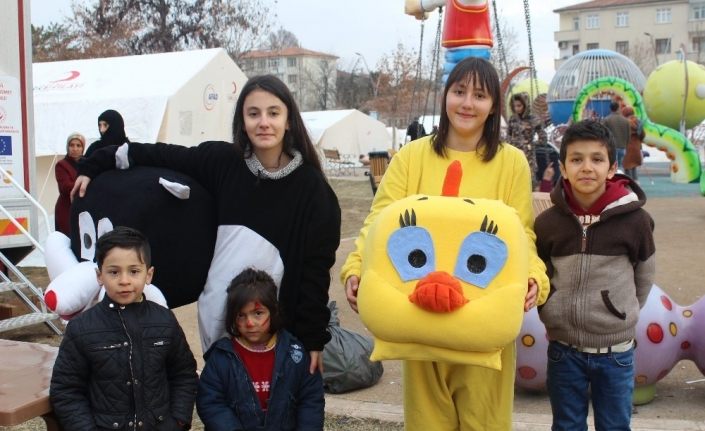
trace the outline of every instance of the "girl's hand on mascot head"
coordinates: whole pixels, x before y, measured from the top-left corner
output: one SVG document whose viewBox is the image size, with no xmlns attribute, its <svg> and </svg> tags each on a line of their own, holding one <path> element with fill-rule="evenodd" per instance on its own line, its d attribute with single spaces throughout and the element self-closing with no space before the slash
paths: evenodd
<svg viewBox="0 0 705 431">
<path fill-rule="evenodd" d="M 357 297 L 360 279 L 358 276 L 352 275 L 346 279 L 345 287 L 346 295 L 349 304 L 354 311 L 358 313 L 357 302 Z"/>
<path fill-rule="evenodd" d="M 323 365 L 323 356 L 322 351 L 310 351 L 310 355 L 311 359 L 310 366 L 309 370 L 310 374 L 314 374 L 318 369 L 322 375 L 324 370 Z"/>
<path fill-rule="evenodd" d="M 538 290 L 538 286 L 536 280 L 531 277 L 528 281 L 528 286 L 527 293 L 525 298 L 524 311 L 527 312 L 536 305 Z"/>
</svg>

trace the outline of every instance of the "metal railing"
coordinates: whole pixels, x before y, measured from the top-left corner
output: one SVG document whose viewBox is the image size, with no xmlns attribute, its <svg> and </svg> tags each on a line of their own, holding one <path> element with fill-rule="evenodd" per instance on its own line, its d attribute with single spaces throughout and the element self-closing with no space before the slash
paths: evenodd
<svg viewBox="0 0 705 431">
<path fill-rule="evenodd" d="M 39 323 L 44 323 L 57 334 L 61 336 L 62 332 L 52 321 L 58 318 L 56 314 L 48 312 L 43 297 L 43 291 L 32 283 L 22 272 L 5 254 L 0 251 L 0 260 L 7 270 L 17 278 L 20 282 L 13 282 L 8 275 L 0 271 L 0 291 L 13 291 L 27 306 L 31 311 L 28 315 L 20 316 L 0 321 L 0 330 L 8 330 Z M 31 204 L 44 218 L 48 234 L 52 230 L 47 212 L 36 199 L 23 188 L 4 168 L 0 167 L 0 174 L 12 184 Z M 0 210 L 17 229 L 23 235 L 29 240 L 31 244 L 43 254 L 45 250 L 42 246 L 2 204 Z M 35 295 L 39 300 L 40 308 L 34 302 L 23 290 L 25 288 L 29 289 L 30 295 Z"/>
</svg>

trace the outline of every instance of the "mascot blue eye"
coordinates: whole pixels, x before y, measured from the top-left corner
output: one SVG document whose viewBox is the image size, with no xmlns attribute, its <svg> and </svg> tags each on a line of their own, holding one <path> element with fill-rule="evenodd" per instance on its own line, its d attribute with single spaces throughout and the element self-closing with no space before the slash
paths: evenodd
<svg viewBox="0 0 705 431">
<path fill-rule="evenodd" d="M 415 226 L 408 226 L 399 229 L 390 235 L 387 244 L 387 252 L 396 270 L 403 282 L 422 278 L 435 269 L 435 254 L 431 236 L 426 229 Z"/>
<path fill-rule="evenodd" d="M 464 239 L 459 251 L 454 274 L 457 278 L 481 288 L 486 288 L 494 278 L 501 270 L 507 259 L 507 246 L 501 239 L 494 235 L 483 232 L 473 232 Z"/>
</svg>

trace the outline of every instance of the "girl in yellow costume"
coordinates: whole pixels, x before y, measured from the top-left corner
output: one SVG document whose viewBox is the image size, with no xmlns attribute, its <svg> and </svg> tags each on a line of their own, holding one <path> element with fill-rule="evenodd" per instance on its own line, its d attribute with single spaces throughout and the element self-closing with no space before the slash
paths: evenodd
<svg viewBox="0 0 705 431">
<path fill-rule="evenodd" d="M 414 194 L 440 195 L 448 166 L 455 160 L 461 162 L 463 174 L 458 196 L 499 200 L 516 209 L 527 233 L 530 257 L 525 310 L 545 301 L 548 293 L 548 282 L 545 265 L 537 256 L 534 241 L 530 169 L 526 158 L 520 150 L 500 142 L 500 84 L 496 70 L 487 60 L 471 57 L 459 62 L 448 77 L 444 91 L 442 112 L 437 134 L 418 139 L 403 147 L 392 160 L 375 196 L 370 212 L 356 241 L 356 250 L 349 255 L 340 273 L 351 308 L 357 311 L 357 290 L 359 286 L 365 239 L 369 227 L 382 209 L 395 201 Z M 511 430 L 516 351 L 513 341 L 502 350 L 502 371 L 483 367 L 441 362 L 405 361 L 403 366 L 405 426 L 408 430 Z"/>
</svg>

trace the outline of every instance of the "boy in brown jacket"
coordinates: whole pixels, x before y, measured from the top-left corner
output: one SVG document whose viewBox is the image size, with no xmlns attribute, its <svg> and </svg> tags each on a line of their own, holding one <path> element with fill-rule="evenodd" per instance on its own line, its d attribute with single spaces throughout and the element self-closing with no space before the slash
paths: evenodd
<svg viewBox="0 0 705 431">
<path fill-rule="evenodd" d="M 646 200 L 644 192 L 628 177 L 617 173 L 614 137 L 605 126 L 596 121 L 586 120 L 574 124 L 565 131 L 560 151 L 560 168 L 563 178 L 550 194 L 554 206 L 541 214 L 535 221 L 538 254 L 546 264 L 551 284 L 549 296 L 545 304 L 539 307 L 539 315 L 545 326 L 550 341 L 548 351 L 547 384 L 553 415 L 553 430 L 587 429 L 588 401 L 592 400 L 596 429 L 628 430 L 632 411 L 631 403 L 634 384 L 634 336 L 640 308 L 644 305 L 652 285 L 655 269 L 653 220 L 643 208 Z"/>
</svg>

